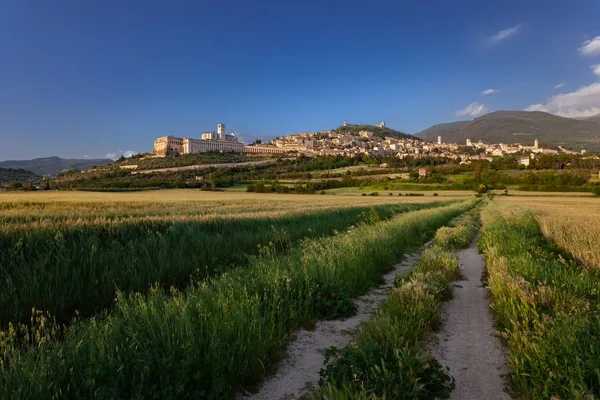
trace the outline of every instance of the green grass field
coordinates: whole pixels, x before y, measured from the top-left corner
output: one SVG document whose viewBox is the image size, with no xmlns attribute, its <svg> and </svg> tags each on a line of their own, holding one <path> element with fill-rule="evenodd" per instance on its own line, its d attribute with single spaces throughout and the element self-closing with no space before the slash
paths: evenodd
<svg viewBox="0 0 600 400">
<path fill-rule="evenodd" d="M 600 397 L 599 349 L 600 274 L 598 270 L 600 235 L 596 235 L 598 199 L 589 196 L 528 192 L 479 200 L 470 192 L 434 191 L 379 191 L 378 196 L 362 196 L 370 190 L 332 189 L 323 195 L 260 194 L 241 191 L 213 192 L 181 190 L 123 193 L 62 192 L 0 193 L 0 399 L 120 398 L 233 398 L 240 389 L 256 390 L 263 378 L 275 372 L 288 342 L 299 328 L 312 326 L 316 320 L 345 318 L 355 313 L 354 298 L 368 292 L 403 255 L 433 238 L 433 246 L 426 250 L 409 275 L 398 277 L 393 291 L 377 313 L 359 328 L 350 347 L 338 349 L 323 370 L 323 387 L 313 391 L 314 398 L 341 399 L 417 399 L 450 396 L 454 383 L 446 369 L 425 352 L 427 336 L 440 325 L 440 303 L 452 297 L 452 281 L 460 275 L 455 251 L 467 245 L 476 234 L 482 214 L 480 248 L 487 260 L 486 277 L 498 329 L 506 346 L 510 388 L 523 399 Z"/>
<path fill-rule="evenodd" d="M 3 333 L 0 347 L 3 355 L 0 386 L 3 397 L 21 398 L 82 397 L 147 397 L 174 398 L 185 396 L 217 398 L 230 396 L 238 384 L 249 385 L 258 380 L 275 363 L 284 347 L 287 332 L 315 318 L 335 318 L 351 312 L 351 298 L 367 290 L 402 253 L 430 238 L 437 228 L 473 206 L 473 200 L 450 205 L 403 213 L 384 222 L 376 211 L 370 211 L 364 221 L 346 232 L 306 239 L 286 252 L 278 252 L 276 243 L 266 245 L 244 268 L 235 268 L 225 274 L 198 280 L 185 291 L 154 289 L 146 294 L 119 294 L 114 309 L 109 313 L 101 313 L 92 319 L 75 320 L 65 331 L 43 315 L 35 315 L 32 323 Z"/>
</svg>

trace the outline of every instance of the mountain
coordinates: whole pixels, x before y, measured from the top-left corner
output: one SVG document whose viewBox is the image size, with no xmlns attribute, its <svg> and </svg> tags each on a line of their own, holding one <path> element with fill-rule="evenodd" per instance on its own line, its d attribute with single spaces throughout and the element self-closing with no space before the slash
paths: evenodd
<svg viewBox="0 0 600 400">
<path fill-rule="evenodd" d="M 0 168 L 0 186 L 15 182 L 23 183 L 36 182 L 41 180 L 41 178 L 35 174 L 29 171 L 22 169 L 4 168 Z"/>
<path fill-rule="evenodd" d="M 37 175 L 42 176 L 56 176 L 59 172 L 75 168 L 81 170 L 89 169 L 93 166 L 98 166 L 108 164 L 113 162 L 113 160 L 105 159 L 64 159 L 57 157 L 48 157 L 46 158 L 38 158 L 30 160 L 12 160 L 0 162 L 0 168 L 10 168 L 23 169 L 32 172 Z"/>
<path fill-rule="evenodd" d="M 446 142 L 451 142 L 450 138 L 455 136 L 460 135 L 460 130 L 466 127 L 471 121 L 459 121 L 448 123 L 438 124 L 420 132 L 415 135 L 426 140 L 431 141 L 437 141 L 437 136 L 442 136 L 442 139 Z"/>
<path fill-rule="evenodd" d="M 576 150 L 600 151 L 600 124 L 592 119 L 582 120 L 566 118 L 542 112 L 514 111 L 500 111 L 487 114 L 473 120 L 436 125 L 414 135 L 428 141 L 436 141 L 438 135 L 442 136 L 442 141 L 446 143 L 457 143 L 464 144 L 467 138 L 475 142 L 480 140 L 484 143 L 532 143 L 536 138 L 542 143 L 549 143 L 571 149 Z"/>
<path fill-rule="evenodd" d="M 358 135 L 360 131 L 368 131 L 373 132 L 374 136 L 377 136 L 382 138 L 389 137 L 401 138 L 414 139 L 420 139 L 415 136 L 386 127 L 383 127 L 371 125 L 361 125 L 347 124 L 349 125 L 339 127 L 334 131 Z"/>
</svg>

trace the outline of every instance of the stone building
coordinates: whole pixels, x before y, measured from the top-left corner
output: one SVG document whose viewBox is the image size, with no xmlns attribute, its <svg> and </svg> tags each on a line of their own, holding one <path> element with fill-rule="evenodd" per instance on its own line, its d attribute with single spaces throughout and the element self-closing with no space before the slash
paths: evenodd
<svg viewBox="0 0 600 400">
<path fill-rule="evenodd" d="M 238 141 L 237 137 L 233 134 L 225 135 L 225 124 L 218 124 L 218 133 L 212 132 L 203 132 L 202 139 L 184 138 L 175 137 L 170 135 L 158 138 L 154 141 L 154 145 L 153 154 L 161 155 L 172 154 L 193 154 L 214 151 L 225 151 L 244 152 L 244 143 Z"/>
</svg>

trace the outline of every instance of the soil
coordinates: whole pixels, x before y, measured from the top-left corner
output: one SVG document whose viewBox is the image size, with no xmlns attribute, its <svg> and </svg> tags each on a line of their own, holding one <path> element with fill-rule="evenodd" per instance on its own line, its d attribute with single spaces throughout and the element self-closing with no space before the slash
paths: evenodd
<svg viewBox="0 0 600 400">
<path fill-rule="evenodd" d="M 451 399 L 483 399 L 487 400 L 512 399 L 505 390 L 506 384 L 503 375 L 507 373 L 504 350 L 494 328 L 494 322 L 489 305 L 488 291 L 482 284 L 481 279 L 485 263 L 478 252 L 476 240 L 468 248 L 457 253 L 458 258 L 465 280 L 456 282 L 454 286 L 454 299 L 442 305 L 442 328 L 429 345 L 430 353 L 444 365 L 448 366 L 449 372 L 456 380 L 456 389 L 452 392 Z"/>
<path fill-rule="evenodd" d="M 413 264 L 417 261 L 421 253 L 429 244 L 429 242 L 417 252 L 406 255 L 401 263 L 383 277 L 383 284 L 375 288 L 365 295 L 358 298 L 355 302 L 358 307 L 357 315 L 344 320 L 320 321 L 316 323 L 315 327 L 312 331 L 301 329 L 294 340 L 289 344 L 276 374 L 266 380 L 258 393 L 247 396 L 238 395 L 238 399 L 242 398 L 259 400 L 297 399 L 309 393 L 312 389 L 317 388 L 320 377 L 319 373 L 324 364 L 326 350 L 332 346 L 342 348 L 349 344 L 352 332 L 365 320 L 375 312 L 383 300 L 387 298 L 393 286 L 396 275 L 408 271 Z"/>
</svg>

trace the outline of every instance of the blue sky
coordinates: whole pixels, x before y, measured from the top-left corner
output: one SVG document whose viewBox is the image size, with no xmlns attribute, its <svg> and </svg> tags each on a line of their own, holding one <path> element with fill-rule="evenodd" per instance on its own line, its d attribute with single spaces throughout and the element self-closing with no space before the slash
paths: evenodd
<svg viewBox="0 0 600 400">
<path fill-rule="evenodd" d="M 55 155 L 74 158 L 118 155 L 127 151 L 150 151 L 155 137 L 171 134 L 193 138 L 223 122 L 247 142 L 259 137 L 335 128 L 345 120 L 354 123 L 386 123 L 397 130 L 414 133 L 438 123 L 471 118 L 486 112 L 504 109 L 537 109 L 568 116 L 582 116 L 600 112 L 600 67 L 600 30 L 600 1 L 594 0 L 412 1 L 298 1 L 224 0 L 220 1 L 110 0 L 0 0 L 0 160 L 29 158 Z"/>
</svg>

